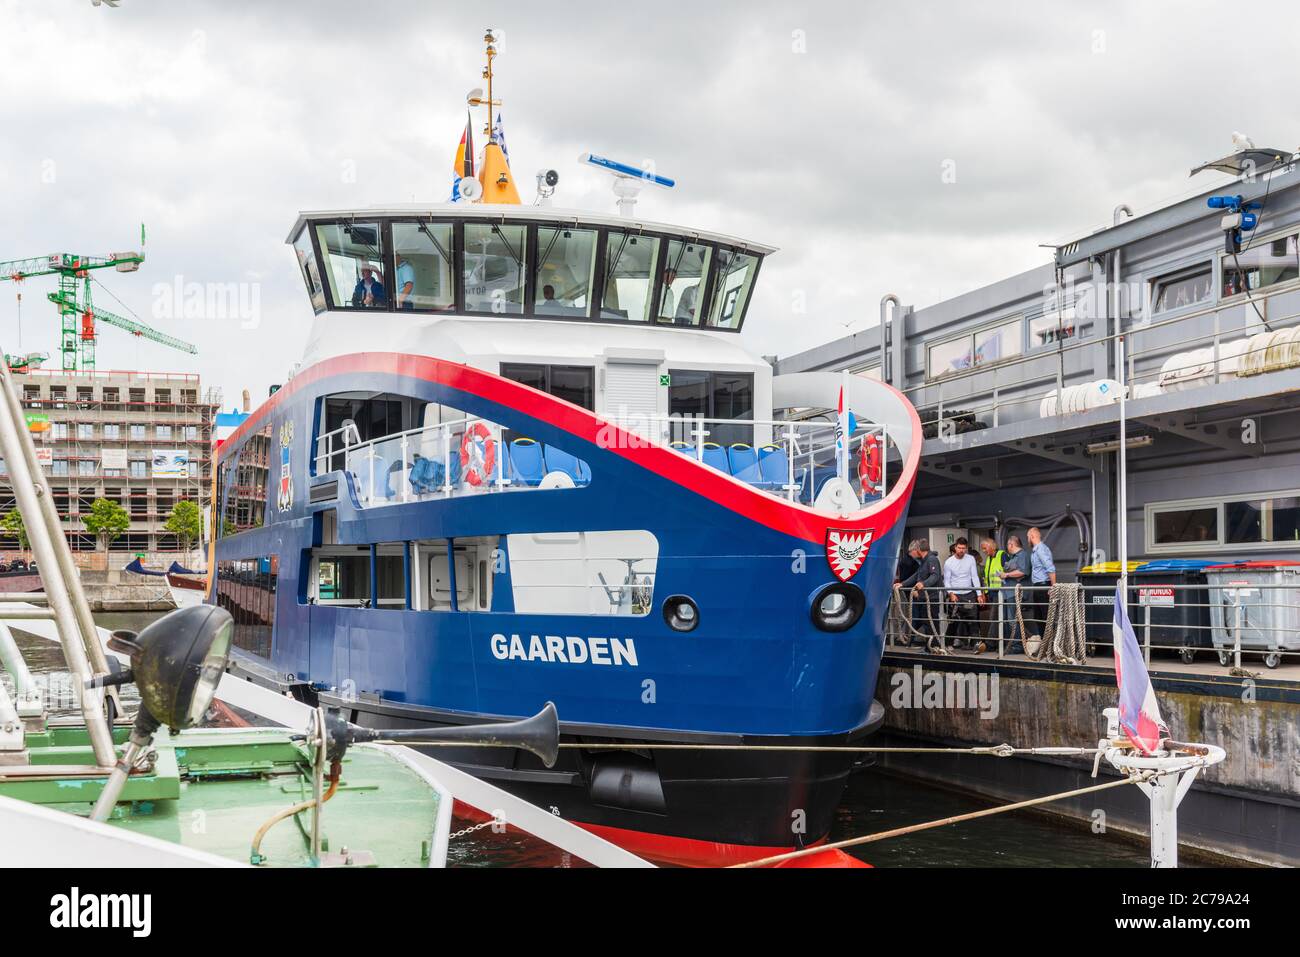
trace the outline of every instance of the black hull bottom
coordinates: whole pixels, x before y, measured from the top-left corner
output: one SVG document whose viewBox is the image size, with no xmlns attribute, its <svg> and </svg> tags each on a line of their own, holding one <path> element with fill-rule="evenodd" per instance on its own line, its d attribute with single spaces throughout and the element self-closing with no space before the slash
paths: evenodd
<svg viewBox="0 0 1300 957">
<path fill-rule="evenodd" d="M 626 744 L 626 750 L 563 748 L 555 768 L 546 769 L 534 755 L 512 749 L 431 747 L 427 753 L 642 854 L 677 863 L 727 863 L 817 844 L 828 834 L 849 773 L 860 757 L 850 753 L 637 749 L 643 743 L 786 745 L 843 745 L 857 742 L 878 728 L 884 712 L 877 702 L 868 723 L 846 734 L 809 737 L 721 735 L 627 729 L 628 737 L 615 737 L 616 729 L 563 725 L 562 742 Z M 471 719 L 430 710 L 376 702 L 342 701 L 322 692 L 321 704 L 339 706 L 353 723 L 372 728 L 412 728 L 471 723 Z"/>
</svg>

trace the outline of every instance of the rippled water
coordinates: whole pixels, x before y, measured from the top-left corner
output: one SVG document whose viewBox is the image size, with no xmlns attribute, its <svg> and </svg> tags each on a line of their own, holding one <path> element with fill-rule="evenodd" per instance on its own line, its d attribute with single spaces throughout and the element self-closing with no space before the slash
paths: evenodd
<svg viewBox="0 0 1300 957">
<path fill-rule="evenodd" d="M 1148 867 L 1146 849 L 1118 837 L 1094 835 L 1085 827 L 1066 824 L 1029 812 L 1018 812 L 940 828 L 849 849 L 850 853 L 878 867 Z M 852 777 L 829 839 L 840 840 L 990 807 L 990 802 L 871 768 Z M 449 850 L 449 865 L 471 867 L 582 867 L 586 864 L 528 835 L 511 832 L 497 834 L 486 828 L 453 840 Z M 45 685 L 51 713 L 75 713 L 75 703 L 60 647 L 54 643 L 15 633 L 33 674 Z M 155 613 L 114 613 L 95 616 L 100 627 L 140 629 L 155 617 Z M 134 687 L 122 688 L 124 705 L 135 705 Z M 474 825 L 472 821 L 456 819 L 453 831 Z M 7 673 L 2 677 L 12 691 Z"/>
</svg>

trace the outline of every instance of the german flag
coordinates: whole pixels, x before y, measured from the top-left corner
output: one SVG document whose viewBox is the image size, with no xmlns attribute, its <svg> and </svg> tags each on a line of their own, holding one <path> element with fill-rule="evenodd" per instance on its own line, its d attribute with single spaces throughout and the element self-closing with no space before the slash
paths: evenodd
<svg viewBox="0 0 1300 957">
<path fill-rule="evenodd" d="M 474 155 L 472 135 L 472 121 L 467 113 L 467 124 L 458 146 L 456 153 L 453 170 L 458 177 L 469 178 L 474 177 Z"/>
</svg>

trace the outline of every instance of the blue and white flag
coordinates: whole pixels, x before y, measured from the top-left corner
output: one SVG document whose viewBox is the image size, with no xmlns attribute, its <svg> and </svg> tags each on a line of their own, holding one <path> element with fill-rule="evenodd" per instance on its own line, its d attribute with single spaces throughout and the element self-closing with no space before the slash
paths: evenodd
<svg viewBox="0 0 1300 957">
<path fill-rule="evenodd" d="M 1161 739 L 1168 736 L 1168 728 L 1163 720 L 1142 654 L 1127 613 L 1123 592 L 1124 578 L 1116 586 L 1113 626 L 1114 660 L 1119 693 L 1119 711 L 1120 725 L 1131 742 L 1144 755 L 1150 755 L 1159 749 Z"/>
<path fill-rule="evenodd" d="M 491 136 L 492 140 L 498 144 L 508 165 L 509 163 L 509 155 L 504 132 L 501 114 L 498 112 L 492 132 Z"/>
</svg>

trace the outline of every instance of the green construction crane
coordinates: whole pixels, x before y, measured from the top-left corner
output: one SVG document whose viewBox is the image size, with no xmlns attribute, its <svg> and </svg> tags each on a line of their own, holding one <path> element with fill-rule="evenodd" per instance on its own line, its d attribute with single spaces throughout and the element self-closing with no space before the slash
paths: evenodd
<svg viewBox="0 0 1300 957">
<path fill-rule="evenodd" d="M 38 276 L 53 275 L 58 277 L 58 290 L 47 295 L 58 309 L 61 320 L 61 348 L 64 371 L 91 370 L 95 369 L 96 321 L 122 329 L 139 337 L 193 354 L 197 352 L 194 346 L 134 320 L 93 308 L 91 292 L 92 271 L 109 268 L 125 273 L 137 271 L 146 257 L 142 251 L 115 253 L 104 256 L 89 256 L 61 253 L 40 257 L 0 263 L 0 281 L 21 282 Z M 145 234 L 141 227 L 141 244 L 143 249 Z"/>
</svg>

